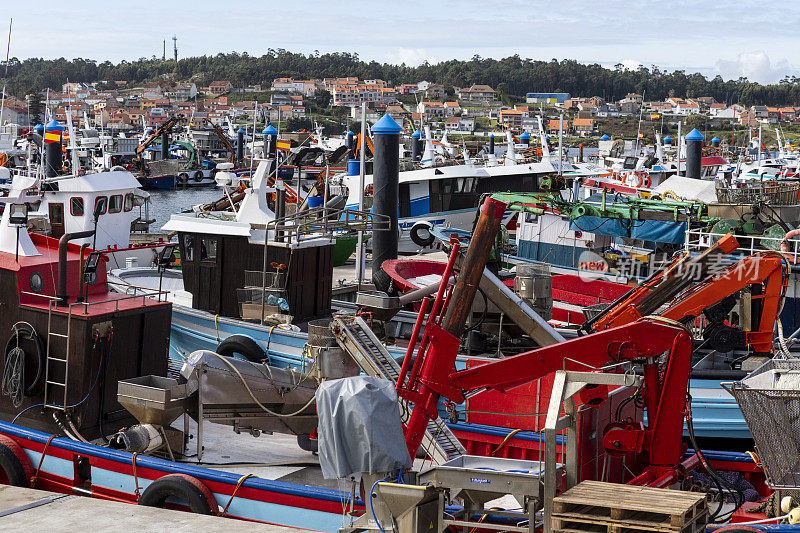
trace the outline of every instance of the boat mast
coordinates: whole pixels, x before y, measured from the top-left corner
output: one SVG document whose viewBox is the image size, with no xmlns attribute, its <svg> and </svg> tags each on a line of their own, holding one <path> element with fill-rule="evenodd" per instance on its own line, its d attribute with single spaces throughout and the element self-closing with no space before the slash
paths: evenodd
<svg viewBox="0 0 800 533">
<path fill-rule="evenodd" d="M 359 200 L 358 207 L 361 213 L 364 209 L 365 168 L 366 127 L 366 102 L 362 102 L 361 111 L 361 126 L 360 145 L 359 150 L 360 154 L 359 185 L 359 192 L 358 196 Z M 356 263 L 356 272 L 357 282 L 359 289 L 363 279 L 363 275 L 365 258 L 365 247 L 363 231 L 359 229 L 358 236 Z"/>
<path fill-rule="evenodd" d="M 7 80 L 9 59 L 11 33 L 13 18 L 9 21 L 9 29 L 7 45 L 7 49 L 5 65 L 5 70 L 3 80 L 2 95 L 2 99 L 0 102 L 0 129 L 3 125 L 4 105 L 6 94 L 6 84 Z"/>
</svg>

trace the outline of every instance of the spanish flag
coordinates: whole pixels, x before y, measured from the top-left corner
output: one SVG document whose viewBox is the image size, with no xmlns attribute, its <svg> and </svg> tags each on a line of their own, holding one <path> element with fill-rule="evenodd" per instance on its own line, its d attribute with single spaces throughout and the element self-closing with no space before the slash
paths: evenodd
<svg viewBox="0 0 800 533">
<path fill-rule="evenodd" d="M 656 120 L 660 119 L 660 114 L 656 113 L 651 113 L 650 116 L 651 120 Z"/>
<path fill-rule="evenodd" d="M 61 143 L 61 131 L 55 130 L 45 130 L 44 137 L 44 143 Z"/>
<path fill-rule="evenodd" d="M 638 135 L 639 140 L 640 139 L 644 138 L 644 133 L 640 132 Z"/>
<path fill-rule="evenodd" d="M 276 149 L 279 150 L 285 151 L 289 151 L 289 150 L 291 146 L 291 141 L 287 140 L 278 140 L 276 143 Z"/>
</svg>

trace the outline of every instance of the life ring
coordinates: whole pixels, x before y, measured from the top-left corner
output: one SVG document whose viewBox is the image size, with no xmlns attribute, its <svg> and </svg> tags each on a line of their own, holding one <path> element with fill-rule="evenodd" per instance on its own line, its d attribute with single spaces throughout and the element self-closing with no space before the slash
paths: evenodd
<svg viewBox="0 0 800 533">
<path fill-rule="evenodd" d="M 194 181 L 199 183 L 200 182 L 202 181 L 204 177 L 202 171 L 198 170 L 194 172 L 193 177 Z"/>
<path fill-rule="evenodd" d="M 800 228 L 789 231 L 786 233 L 781 243 L 780 249 L 782 254 L 790 261 L 795 264 L 797 257 L 789 252 L 787 243 L 786 241 L 800 234 Z"/>
<path fill-rule="evenodd" d="M 632 171 L 626 175 L 625 184 L 635 188 L 641 188 L 643 183 L 643 178 L 640 172 L 636 171 Z"/>
<path fill-rule="evenodd" d="M 180 179 L 181 184 L 185 185 L 189 182 L 189 177 L 188 173 L 183 172 L 178 175 L 179 181 Z"/>
<path fill-rule="evenodd" d="M 250 361 L 260 363 L 268 358 L 267 353 L 262 346 L 249 336 L 236 334 L 238 335 L 232 335 L 223 340 L 216 348 L 216 353 L 223 356 L 230 357 L 234 357 L 237 353 Z"/>
<path fill-rule="evenodd" d="M 3 153 L 0 153 L 0 167 L 6 166 L 7 163 L 9 159 L 7 154 L 5 152 L 1 152 Z"/>
<path fill-rule="evenodd" d="M 417 222 L 412 227 L 410 231 L 410 237 L 413 243 L 422 247 L 428 247 L 434 242 L 435 238 L 431 231 L 432 225 L 427 222 Z"/>
<path fill-rule="evenodd" d="M 31 397 L 37 394 L 43 382 L 44 378 L 46 363 L 46 351 L 42 341 L 31 325 L 24 322 L 19 322 L 13 326 L 13 332 L 6 345 L 4 354 L 6 359 L 13 349 L 20 345 L 22 339 L 21 335 L 24 334 L 28 340 L 32 342 L 35 350 L 36 372 L 34 380 L 25 388 L 24 392 L 25 396 Z M 26 358 L 28 354 L 23 350 L 24 355 Z"/>
<path fill-rule="evenodd" d="M 163 507 L 167 499 L 172 498 L 185 503 L 193 513 L 208 515 L 214 515 L 218 513 L 218 505 L 211 491 L 197 478 L 184 474 L 169 474 L 159 478 L 146 487 L 138 501 L 139 505 L 155 507 Z"/>
<path fill-rule="evenodd" d="M 5 435 L 0 435 L 0 484 L 4 484 L 21 487 L 29 487 L 30 481 L 33 475 L 33 468 L 29 459 L 22 448 L 16 441 Z"/>
</svg>

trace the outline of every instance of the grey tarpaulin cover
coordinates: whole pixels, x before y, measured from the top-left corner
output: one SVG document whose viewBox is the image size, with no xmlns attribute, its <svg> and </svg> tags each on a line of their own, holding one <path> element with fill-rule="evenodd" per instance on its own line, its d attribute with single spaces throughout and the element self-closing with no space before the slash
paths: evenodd
<svg viewBox="0 0 800 533">
<path fill-rule="evenodd" d="M 352 474 L 362 472 L 375 473 L 392 471 L 401 468 L 409 468 L 412 463 L 406 448 L 395 388 L 389 380 L 366 376 L 356 376 L 347 378 L 325 381 L 317 388 L 316 397 L 318 416 L 318 445 L 320 464 L 325 479 L 344 478 Z"/>
</svg>

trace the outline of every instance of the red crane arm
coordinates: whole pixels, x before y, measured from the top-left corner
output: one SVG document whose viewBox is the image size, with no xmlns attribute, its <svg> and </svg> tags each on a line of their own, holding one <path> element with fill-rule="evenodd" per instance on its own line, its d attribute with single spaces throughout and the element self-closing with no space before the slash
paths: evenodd
<svg viewBox="0 0 800 533">
<path fill-rule="evenodd" d="M 750 285 L 763 284 L 763 292 L 759 295 L 753 295 L 753 299 L 761 299 L 760 315 L 758 323 L 753 325 L 752 331 L 748 333 L 747 342 L 752 345 L 755 351 L 766 353 L 772 350 L 773 333 L 775 321 L 780 310 L 780 303 L 786 292 L 788 277 L 787 267 L 785 258 L 776 252 L 766 252 L 744 258 L 728 269 L 722 275 L 713 277 L 694 287 L 659 315 L 674 320 L 699 316 L 705 308 Z"/>
<path fill-rule="evenodd" d="M 440 395 L 457 402 L 464 401 L 464 393 L 485 388 L 503 391 L 533 381 L 557 370 L 586 370 L 587 366 L 598 367 L 617 361 L 635 361 L 643 363 L 645 378 L 645 403 L 648 419 L 648 427 L 617 431 L 630 434 L 621 438 L 627 447 L 629 435 L 636 435 L 636 447 L 629 451 L 648 451 L 650 464 L 673 465 L 679 461 L 683 421 L 693 345 L 691 337 L 683 328 L 657 321 L 644 320 L 538 349 L 462 371 L 455 371 L 455 361 L 460 340 L 435 324 L 427 324 L 425 335 L 429 337 L 428 350 L 417 357 L 424 357 L 418 377 L 398 390 L 398 395 L 416 404 L 405 432 L 409 453 L 415 454 L 429 420 L 437 416 L 437 404 Z M 660 382 L 656 358 L 665 352 L 671 353 L 664 377 Z M 615 434 L 607 435 L 604 439 L 614 443 Z"/>
</svg>

